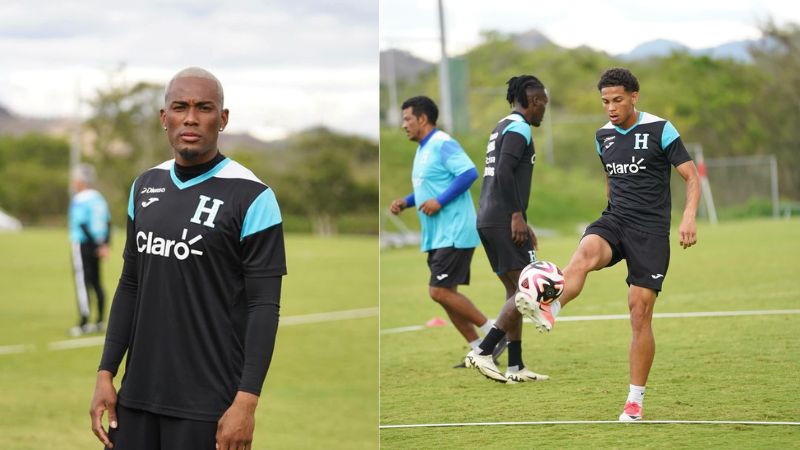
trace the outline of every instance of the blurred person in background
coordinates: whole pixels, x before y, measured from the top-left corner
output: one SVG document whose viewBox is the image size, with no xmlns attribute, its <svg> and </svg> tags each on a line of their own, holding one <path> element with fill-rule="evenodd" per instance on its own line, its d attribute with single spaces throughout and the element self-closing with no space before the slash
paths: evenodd
<svg viewBox="0 0 800 450">
<path fill-rule="evenodd" d="M 110 214 L 106 200 L 100 192 L 93 188 L 96 181 L 96 172 L 93 166 L 86 164 L 78 164 L 71 171 L 71 182 L 74 193 L 69 206 L 68 218 L 73 270 L 79 314 L 79 323 L 69 330 L 70 335 L 75 336 L 104 330 L 105 293 L 100 278 L 100 261 L 109 255 L 110 227 Z M 97 306 L 97 315 L 94 323 L 89 323 L 90 315 L 89 292 L 94 290 Z"/>
<path fill-rule="evenodd" d="M 511 384 L 523 382 L 548 380 L 550 376 L 533 372 L 524 363 L 522 353 L 522 317 L 515 305 L 519 275 L 527 265 L 536 261 L 535 252 L 538 246 L 537 238 L 529 222 L 527 212 L 531 195 L 532 179 L 535 162 L 535 150 L 531 127 L 540 127 L 549 102 L 549 96 L 544 85 L 536 76 L 520 75 L 507 80 L 506 100 L 513 111 L 500 119 L 490 134 L 487 146 L 483 180 L 477 217 L 478 232 L 490 265 L 504 287 L 504 302 L 497 319 L 481 345 L 466 356 L 465 365 L 472 367 L 491 380 Z M 496 344 L 508 341 L 508 366 L 504 375 L 490 356 Z M 541 319 L 537 314 L 530 317 L 539 328 Z"/>
<path fill-rule="evenodd" d="M 408 99 L 402 105 L 403 128 L 411 141 L 418 143 L 411 173 L 413 191 L 405 197 L 396 199 L 390 204 L 390 212 L 396 215 L 407 208 L 416 207 L 422 230 L 421 251 L 428 253 L 427 262 L 430 270 L 429 295 L 445 310 L 454 326 L 473 350 L 482 342 L 477 330 L 487 334 L 493 324 L 467 297 L 458 291 L 458 286 L 469 284 L 471 263 L 474 250 L 480 242 L 475 226 L 476 214 L 469 189 L 478 176 L 475 166 L 458 142 L 436 126 L 438 115 L 438 106 L 427 96 L 417 96 Z M 491 353 L 495 358 L 506 348 L 505 342 L 493 347 Z M 466 367 L 462 362 L 456 368 Z"/>
</svg>

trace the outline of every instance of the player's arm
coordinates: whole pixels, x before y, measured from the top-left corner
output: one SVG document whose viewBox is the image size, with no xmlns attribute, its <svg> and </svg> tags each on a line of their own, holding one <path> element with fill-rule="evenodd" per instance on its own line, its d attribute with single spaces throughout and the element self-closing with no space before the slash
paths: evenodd
<svg viewBox="0 0 800 450">
<path fill-rule="evenodd" d="M 696 214 L 700 197 L 700 181 L 697 169 L 693 161 L 689 160 L 676 167 L 676 169 L 686 183 L 686 203 L 679 228 L 680 240 L 681 245 L 684 249 L 693 246 L 697 241 Z"/>
<path fill-rule="evenodd" d="M 429 216 L 436 214 L 442 208 L 457 197 L 468 190 L 472 184 L 479 176 L 474 164 L 460 145 L 454 140 L 448 140 L 441 145 L 439 157 L 441 165 L 454 177 L 446 189 L 436 196 L 427 200 L 418 207 L 420 211 Z"/>
<path fill-rule="evenodd" d="M 391 203 L 390 208 L 390 212 L 396 215 L 400 213 L 404 209 L 415 206 L 415 200 L 413 192 L 402 198 L 396 199 Z"/>
<path fill-rule="evenodd" d="M 441 193 L 435 197 L 427 200 L 419 208 L 422 212 L 429 216 L 434 214 L 457 197 L 468 190 L 478 177 L 478 173 L 476 167 L 471 167 L 455 177 L 449 186 Z"/>
<path fill-rule="evenodd" d="M 114 297 L 110 313 L 103 351 L 97 375 L 94 395 L 90 407 L 90 414 L 93 432 L 103 444 L 110 448 L 114 447 L 108 439 L 107 431 L 102 427 L 102 415 L 108 410 L 108 420 L 111 428 L 117 428 L 116 408 L 117 394 L 113 381 L 123 357 L 128 348 L 138 291 L 138 255 L 135 245 L 135 229 L 133 220 L 128 216 L 127 231 L 127 238 L 124 253 L 124 260 L 122 273 Z"/>
<path fill-rule="evenodd" d="M 242 263 L 248 311 L 247 325 L 244 346 L 244 362 L 237 392 L 233 402 L 218 421 L 216 438 L 218 449 L 229 449 L 250 448 L 255 424 L 254 416 L 263 383 L 269 368 L 274 349 L 279 319 L 281 284 L 282 276 L 286 274 L 285 250 L 281 215 L 273 191 L 268 188 L 256 198 L 248 209 L 243 221 L 241 237 Z"/>
<path fill-rule="evenodd" d="M 245 342 L 245 357 L 241 380 L 233 403 L 223 415 L 218 424 L 217 441 L 223 449 L 228 447 L 237 449 L 251 443 L 254 427 L 254 415 L 262 388 L 273 354 L 279 319 L 281 281 L 281 277 L 245 277 L 245 284 L 248 306 L 248 321 Z"/>
<path fill-rule="evenodd" d="M 662 131 L 661 144 L 667 159 L 676 169 L 686 183 L 686 203 L 679 229 L 681 247 L 685 249 L 695 244 L 697 240 L 696 215 L 700 197 L 700 181 L 697 169 L 684 145 L 678 132 L 671 122 L 667 121 Z"/>
<path fill-rule="evenodd" d="M 601 162 L 601 166 L 605 167 L 605 164 L 603 160 L 602 149 L 601 144 L 596 135 L 593 143 L 595 143 L 596 151 Z M 604 168 L 603 172 L 605 176 L 605 182 L 606 194 L 608 202 L 610 203 L 610 188 L 608 176 L 608 173 Z"/>
<path fill-rule="evenodd" d="M 94 210 L 88 202 L 84 201 L 74 205 L 72 220 L 76 222 L 84 237 L 86 242 L 97 246 L 101 241 L 92 231 L 92 227 Z"/>
<path fill-rule="evenodd" d="M 519 133 L 511 131 L 506 133 L 500 150 L 501 156 L 496 167 L 495 176 L 498 182 L 501 196 L 509 202 L 512 208 L 511 221 L 511 230 L 512 240 L 518 245 L 522 245 L 529 237 L 530 232 L 523 215 L 522 200 L 515 184 L 514 173 L 528 144 L 526 137 Z"/>
</svg>

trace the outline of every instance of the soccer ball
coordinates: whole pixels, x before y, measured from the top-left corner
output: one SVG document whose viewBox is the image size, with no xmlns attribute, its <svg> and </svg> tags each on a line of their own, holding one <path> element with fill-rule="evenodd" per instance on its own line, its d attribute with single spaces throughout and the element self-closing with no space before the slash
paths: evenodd
<svg viewBox="0 0 800 450">
<path fill-rule="evenodd" d="M 564 279 L 562 271 L 553 263 L 545 261 L 537 261 L 526 266 L 521 272 L 518 283 L 519 291 L 526 294 L 538 302 L 544 304 L 548 304 L 557 299 L 562 293 L 564 289 Z"/>
</svg>

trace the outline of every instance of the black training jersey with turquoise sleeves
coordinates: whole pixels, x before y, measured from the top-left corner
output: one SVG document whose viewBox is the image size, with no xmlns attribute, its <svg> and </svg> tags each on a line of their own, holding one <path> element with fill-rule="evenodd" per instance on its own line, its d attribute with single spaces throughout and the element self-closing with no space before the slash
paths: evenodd
<svg viewBox="0 0 800 450">
<path fill-rule="evenodd" d="M 671 207 L 670 176 L 672 166 L 677 166 L 691 160 L 676 129 L 669 121 L 645 112 L 640 112 L 637 123 L 625 131 L 609 122 L 597 131 L 595 142 L 597 151 L 607 173 L 609 186 L 609 202 L 604 214 L 610 214 L 622 220 L 622 222 L 642 231 L 663 235 L 669 234 Z"/>
<path fill-rule="evenodd" d="M 485 164 L 477 221 L 477 228 L 510 226 L 512 212 L 521 211 L 526 221 L 532 181 L 532 176 L 535 160 L 535 153 L 530 126 L 521 114 L 515 112 L 500 120 L 490 135 L 487 146 Z"/>
<path fill-rule="evenodd" d="M 125 406 L 161 414 L 191 419 L 216 421 L 232 402 L 242 375 L 248 314 L 245 280 L 254 277 L 281 277 L 286 271 L 281 214 L 273 191 L 246 168 L 226 157 L 207 172 L 184 182 L 175 176 L 173 159 L 146 171 L 135 180 L 131 190 L 128 208 L 129 231 L 124 254 L 126 264 L 135 263 L 138 287 L 127 349 L 126 369 L 119 394 L 119 402 Z"/>
</svg>

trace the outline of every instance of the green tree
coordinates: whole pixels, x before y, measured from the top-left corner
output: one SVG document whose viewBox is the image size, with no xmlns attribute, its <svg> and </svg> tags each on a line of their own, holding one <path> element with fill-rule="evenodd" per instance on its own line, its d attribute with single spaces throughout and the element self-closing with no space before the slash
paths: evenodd
<svg viewBox="0 0 800 450">
<path fill-rule="evenodd" d="M 282 207 L 287 213 L 306 216 L 312 221 L 313 231 L 317 234 L 330 235 L 338 232 L 338 219 L 344 216 L 358 216 L 360 221 L 368 221 L 368 226 L 359 226 L 359 230 L 377 231 L 378 179 L 378 148 L 376 143 L 363 138 L 335 133 L 324 128 L 317 128 L 292 136 L 289 140 L 289 148 L 285 150 L 285 157 L 290 160 L 290 168 L 276 179 L 275 187 L 282 200 Z"/>
<path fill-rule="evenodd" d="M 88 161 L 98 168 L 98 186 L 108 200 L 112 212 L 113 222 L 117 224 L 124 224 L 130 187 L 136 176 L 144 170 L 172 156 L 169 145 L 160 124 L 159 111 L 163 102 L 163 86 L 141 82 L 131 86 L 112 86 L 99 90 L 90 102 L 94 112 L 84 126 L 93 141 L 91 148 L 84 151 Z"/>
<path fill-rule="evenodd" d="M 68 187 L 69 144 L 66 139 L 38 134 L 29 134 L 21 137 L 4 136 L 0 138 L 0 203 L 0 207 L 27 224 L 46 223 L 63 223 L 69 202 Z"/>
<path fill-rule="evenodd" d="M 767 40 L 766 45 L 751 49 L 758 70 L 765 78 L 757 94 L 756 99 L 750 106 L 763 125 L 766 137 L 763 142 L 763 152 L 776 154 L 778 159 L 780 190 L 783 195 L 796 199 L 800 198 L 800 153 L 796 148 L 800 139 L 800 77 L 800 25 L 791 23 L 780 28 L 771 21 L 761 28 Z"/>
</svg>

